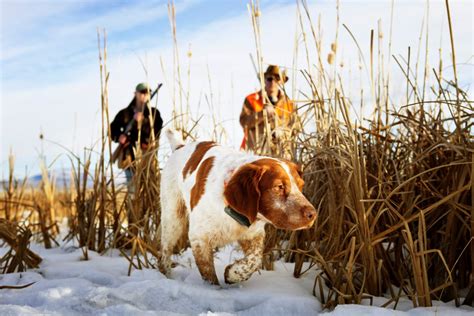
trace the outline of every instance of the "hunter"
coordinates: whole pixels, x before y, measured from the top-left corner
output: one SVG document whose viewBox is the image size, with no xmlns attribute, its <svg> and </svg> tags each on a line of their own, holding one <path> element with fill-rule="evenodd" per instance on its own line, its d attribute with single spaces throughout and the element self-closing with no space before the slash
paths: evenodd
<svg viewBox="0 0 474 316">
<path fill-rule="evenodd" d="M 240 123 L 244 131 L 244 138 L 241 145 L 241 149 L 253 151 L 262 151 L 263 148 L 267 148 L 267 152 L 261 152 L 263 153 L 282 156 L 284 158 L 291 158 L 291 153 L 289 144 L 291 132 L 291 126 L 293 110 L 293 103 L 284 92 L 283 85 L 288 81 L 288 77 L 285 72 L 280 70 L 279 66 L 273 65 L 269 65 L 264 74 L 265 92 L 266 95 L 262 95 L 262 90 L 251 94 L 245 98 L 240 117 Z M 265 134 L 265 125 L 264 112 L 266 112 L 269 131 L 270 134 Z M 271 136 L 271 140 L 269 144 L 267 135 Z"/>
<path fill-rule="evenodd" d="M 139 146 L 142 151 L 147 151 L 149 147 L 153 147 L 152 141 L 159 139 L 159 135 L 162 128 L 163 122 L 159 111 L 155 108 L 149 107 L 150 95 L 151 91 L 149 85 L 145 83 L 139 83 L 136 87 L 133 99 L 127 107 L 119 111 L 110 125 L 111 136 L 113 141 L 119 143 L 120 149 L 117 159 L 119 168 L 124 169 L 127 181 L 129 192 L 133 194 L 132 176 L 133 178 L 133 167 L 132 163 L 135 159 L 135 149 Z M 152 130 L 154 133 L 154 139 L 152 139 Z M 138 142 L 139 134 L 141 140 Z"/>
</svg>

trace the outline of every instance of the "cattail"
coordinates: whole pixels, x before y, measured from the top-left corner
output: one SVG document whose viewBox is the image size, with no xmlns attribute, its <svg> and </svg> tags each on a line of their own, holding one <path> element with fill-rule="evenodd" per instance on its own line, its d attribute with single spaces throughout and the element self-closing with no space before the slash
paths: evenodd
<svg viewBox="0 0 474 316">
<path fill-rule="evenodd" d="M 336 53 L 337 47 L 337 43 L 331 43 L 331 51 L 335 53 Z"/>
<path fill-rule="evenodd" d="M 378 21 L 378 37 L 379 39 L 383 39 L 382 23 L 382 21 L 380 18 Z"/>
<path fill-rule="evenodd" d="M 255 17 L 260 17 L 261 15 L 261 11 L 259 10 L 255 10 L 255 14 L 254 12 Z"/>
<path fill-rule="evenodd" d="M 332 52 L 330 54 L 329 52 L 327 59 L 328 63 L 332 65 L 334 61 L 335 56 L 334 55 Z"/>
<path fill-rule="evenodd" d="M 187 52 L 188 58 L 194 57 L 193 56 L 193 51 L 191 49 L 191 44 L 189 44 L 188 53 Z"/>
</svg>

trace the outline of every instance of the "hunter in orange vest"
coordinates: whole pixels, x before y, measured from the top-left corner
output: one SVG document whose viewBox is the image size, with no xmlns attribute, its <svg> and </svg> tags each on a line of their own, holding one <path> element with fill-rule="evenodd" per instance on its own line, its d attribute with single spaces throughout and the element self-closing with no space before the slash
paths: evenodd
<svg viewBox="0 0 474 316">
<path fill-rule="evenodd" d="M 281 141 L 281 137 L 290 124 L 293 111 L 293 103 L 285 94 L 283 90 L 283 84 L 287 82 L 288 78 L 285 72 L 281 72 L 278 66 L 274 65 L 270 65 L 264 73 L 265 87 L 267 99 L 266 103 L 261 91 L 256 92 L 249 95 L 245 98 L 242 110 L 240 116 L 240 123 L 244 130 L 244 138 L 241 145 L 241 149 L 251 150 L 255 151 L 261 149 L 266 141 L 265 132 L 264 111 L 266 112 L 272 137 L 272 143 L 277 143 Z M 268 144 L 271 148 L 273 144 Z"/>
</svg>

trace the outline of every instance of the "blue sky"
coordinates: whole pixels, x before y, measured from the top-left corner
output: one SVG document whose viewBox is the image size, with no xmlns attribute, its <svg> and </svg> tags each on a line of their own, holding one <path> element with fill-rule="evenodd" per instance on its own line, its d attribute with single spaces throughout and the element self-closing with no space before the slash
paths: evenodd
<svg viewBox="0 0 474 316">
<path fill-rule="evenodd" d="M 12 148 L 16 156 L 17 174 L 22 176 L 26 166 L 32 175 L 38 171 L 38 156 L 41 146 L 38 136 L 41 130 L 48 141 L 42 145 L 49 163 L 58 157 L 56 168 L 67 166 L 68 162 L 63 149 L 53 143 L 57 143 L 78 153 L 82 153 L 84 147 L 93 147 L 100 134 L 100 89 L 96 27 L 105 27 L 108 35 L 109 98 L 111 116 L 127 105 L 137 82 L 148 80 L 153 83 L 165 82 L 159 97 L 159 108 L 166 122 L 171 119 L 173 83 L 171 79 L 173 60 L 172 40 L 167 9 L 167 1 L 143 1 L 39 0 L 0 0 L 1 20 L 0 73 L 1 119 L 0 136 L 0 179 L 5 174 L 8 151 Z M 228 136 L 226 142 L 233 147 L 240 143 L 242 133 L 238 120 L 243 97 L 259 88 L 249 56 L 255 53 L 255 45 L 246 1 L 223 0 L 219 1 L 183 0 L 176 2 L 178 41 L 184 78 L 187 65 L 191 64 L 190 95 L 191 111 L 205 117 L 201 122 L 201 136 L 207 137 L 213 132 L 208 128 L 213 117 L 224 121 Z M 266 1 L 261 1 L 262 43 L 265 63 L 273 63 L 291 67 L 293 59 L 295 33 L 301 32 L 296 26 L 296 1 Z M 340 21 L 349 27 L 359 42 L 367 59 L 371 28 L 376 30 L 380 21 L 387 38 L 390 16 L 391 1 L 347 1 L 341 1 Z M 425 0 L 395 1 L 392 55 L 405 55 L 409 45 L 414 53 L 418 48 L 421 26 L 427 8 Z M 473 80 L 472 1 L 451 1 L 459 75 L 463 87 L 468 88 Z M 430 4 L 429 25 L 430 35 L 428 44 L 430 67 L 435 67 L 441 46 L 447 76 L 450 70 L 450 50 L 444 1 L 432 0 Z M 335 34 L 336 7 L 334 1 L 308 1 L 314 22 L 320 17 L 323 32 L 323 53 L 328 53 Z M 351 70 L 357 74 L 358 54 L 352 38 L 340 26 L 339 35 L 339 57 L 346 65 L 344 77 Z M 347 83 L 346 91 L 356 90 L 368 83 L 364 75 Z M 401 89 L 396 80 L 400 73 L 392 59 L 390 66 L 394 71 L 393 92 Z M 299 68 L 305 68 L 304 48 L 300 42 Z M 304 90 L 304 80 L 296 77 L 295 87 Z M 147 65 L 148 75 L 142 70 L 141 61 Z M 191 60 L 186 57 L 189 46 L 192 52 Z M 383 48 L 387 54 L 387 42 Z M 422 40 L 421 52 L 425 44 Z"/>
<path fill-rule="evenodd" d="M 107 28 L 110 55 L 125 51 L 141 51 L 169 43 L 171 38 L 166 1 L 25 1 L 2 0 L 2 79 L 5 90 L 26 82 L 36 82 L 36 85 L 53 84 L 70 78 L 87 63 L 97 59 L 97 41 L 96 30 L 98 26 Z M 246 11 L 246 7 L 238 1 L 212 1 L 187 0 L 175 2 L 180 22 L 179 28 L 181 34 L 192 31 L 201 25 L 205 25 L 217 19 L 225 19 Z"/>
</svg>

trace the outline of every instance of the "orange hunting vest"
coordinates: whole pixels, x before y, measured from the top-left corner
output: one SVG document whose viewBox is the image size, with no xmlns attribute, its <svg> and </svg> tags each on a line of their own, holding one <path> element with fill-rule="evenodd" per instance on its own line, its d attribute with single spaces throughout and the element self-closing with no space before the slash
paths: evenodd
<svg viewBox="0 0 474 316">
<path fill-rule="evenodd" d="M 278 102 L 274 105 L 276 113 L 279 119 L 279 124 L 287 124 L 293 111 L 293 103 L 288 99 L 285 100 L 283 93 L 280 93 Z M 264 106 L 263 99 L 261 91 L 250 94 L 245 98 L 245 104 L 250 107 L 254 111 L 258 113 L 262 111 Z M 246 130 L 244 133 L 244 137 L 241 144 L 241 149 L 245 149 L 248 135 Z"/>
</svg>

